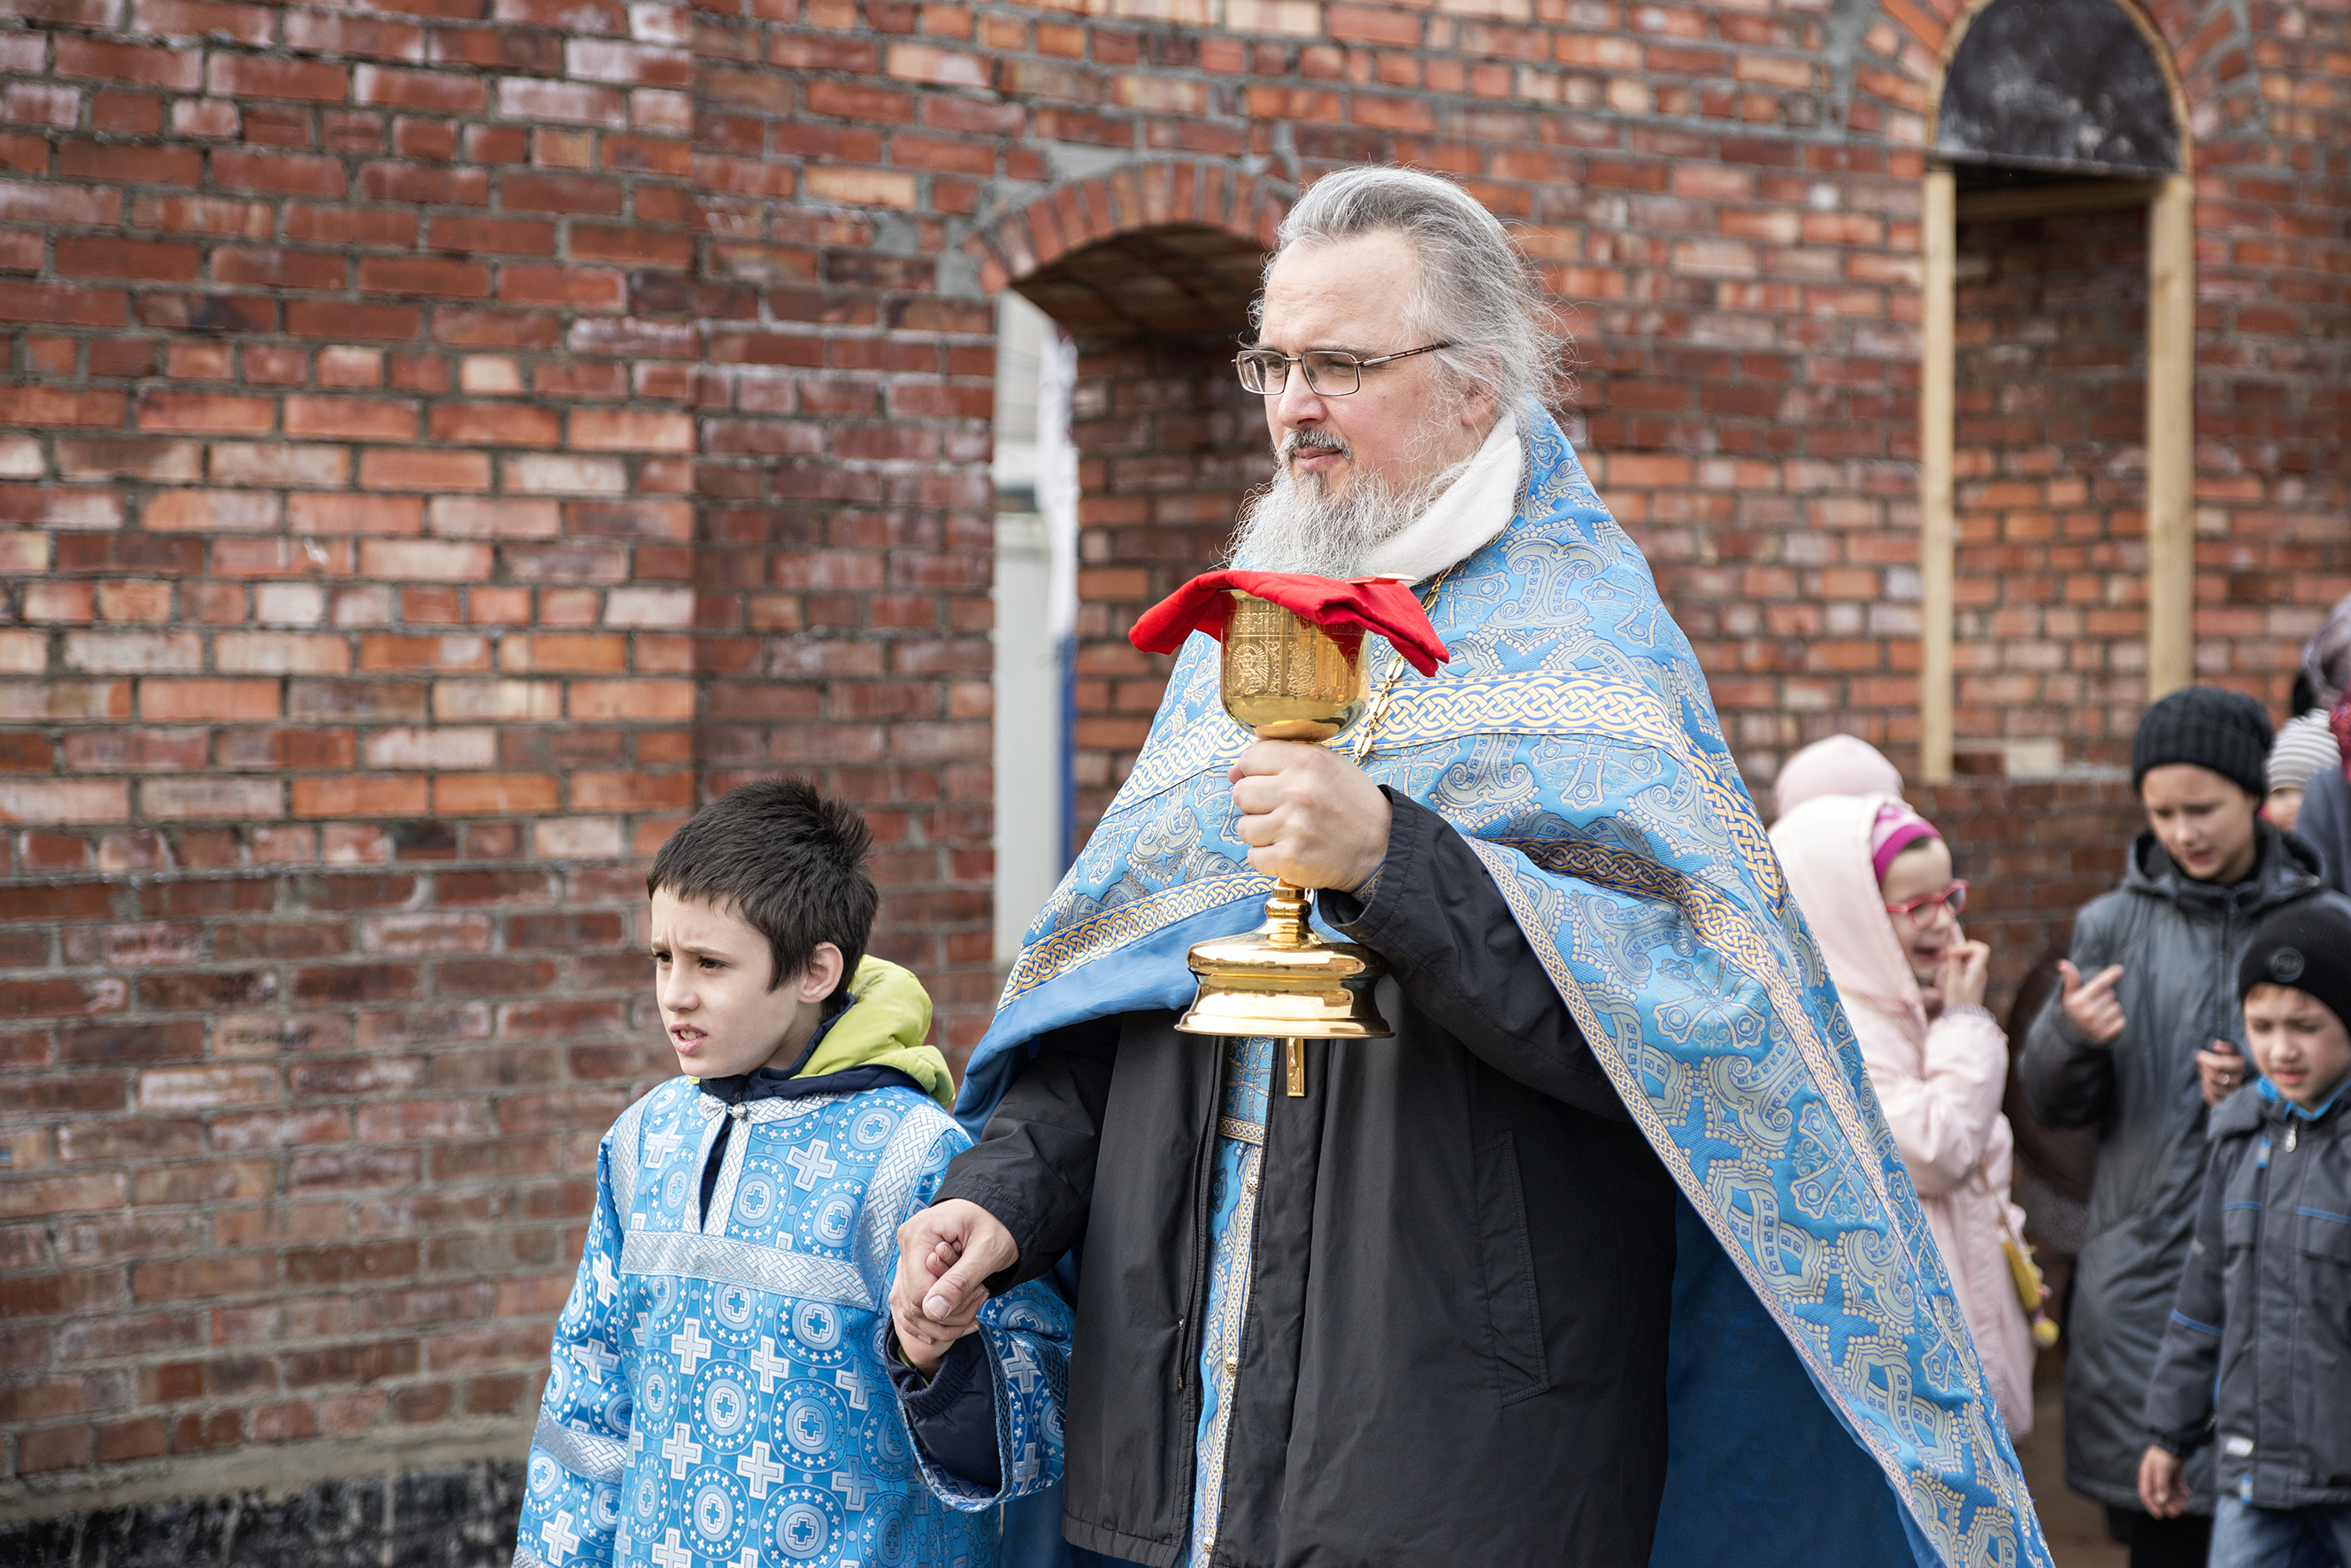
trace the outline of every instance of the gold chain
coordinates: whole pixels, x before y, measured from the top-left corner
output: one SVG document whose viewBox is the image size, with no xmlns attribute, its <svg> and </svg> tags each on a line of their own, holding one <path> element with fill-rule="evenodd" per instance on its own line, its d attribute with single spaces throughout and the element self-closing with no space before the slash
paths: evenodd
<svg viewBox="0 0 2351 1568">
<path fill-rule="evenodd" d="M 1391 646 L 1395 664 L 1377 695 L 1353 752 L 1353 759 L 1359 767 L 1373 750 L 1379 725 L 1383 721 L 1394 692 L 1409 663 L 1401 653 Z M 1419 603 L 1425 614 L 1430 611 L 1443 585 L 1460 563 L 1456 562 L 1439 573 Z"/>
</svg>

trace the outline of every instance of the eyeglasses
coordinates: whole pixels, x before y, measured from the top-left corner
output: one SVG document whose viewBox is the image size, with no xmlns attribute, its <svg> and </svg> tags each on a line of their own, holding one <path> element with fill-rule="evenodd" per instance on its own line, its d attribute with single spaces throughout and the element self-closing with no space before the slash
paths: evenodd
<svg viewBox="0 0 2351 1568">
<path fill-rule="evenodd" d="M 1970 884 L 1963 879 L 1954 881 L 1938 892 L 1923 895 L 1900 904 L 1887 904 L 1884 905 L 1887 913 L 1918 917 L 1918 912 L 1925 910 L 1923 920 L 1933 920 L 1938 907 L 1947 903 L 1955 917 L 1964 909 Z"/>
<path fill-rule="evenodd" d="M 1315 350 L 1295 357 L 1268 349 L 1246 350 L 1233 360 L 1242 386 L 1250 392 L 1268 395 L 1278 394 L 1285 390 L 1289 364 L 1300 364 L 1310 390 L 1321 396 L 1349 395 L 1360 390 L 1362 370 L 1456 346 L 1447 340 L 1379 357 L 1363 358 L 1343 351 Z"/>
</svg>

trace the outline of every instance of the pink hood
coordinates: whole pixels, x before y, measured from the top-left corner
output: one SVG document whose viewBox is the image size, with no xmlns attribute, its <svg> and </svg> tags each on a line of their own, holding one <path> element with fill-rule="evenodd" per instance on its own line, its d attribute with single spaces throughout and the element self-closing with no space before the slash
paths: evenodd
<svg viewBox="0 0 2351 1568">
<path fill-rule="evenodd" d="M 1916 1045 L 1924 1043 L 1928 1026 L 1921 992 L 1886 913 L 1880 887 L 1872 870 L 1872 831 L 1881 806 L 1903 804 L 1897 795 L 1872 794 L 1856 796 L 1822 796 L 1804 802 L 1780 818 L 1769 832 L 1794 898 L 1824 956 L 1832 980 L 1842 995 L 1865 1002 L 1898 1022 Z"/>
<path fill-rule="evenodd" d="M 1860 795 L 1881 792 L 1899 797 L 1903 784 L 1899 771 L 1874 747 L 1854 736 L 1837 734 L 1805 747 L 1785 760 L 1773 787 L 1774 817 L 1782 816 L 1809 800 L 1827 795 Z"/>
</svg>

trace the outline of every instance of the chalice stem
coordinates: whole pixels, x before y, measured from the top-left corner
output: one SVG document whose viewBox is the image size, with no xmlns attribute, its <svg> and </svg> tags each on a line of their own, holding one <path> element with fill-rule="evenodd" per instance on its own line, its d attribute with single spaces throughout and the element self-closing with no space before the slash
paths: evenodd
<svg viewBox="0 0 2351 1568">
<path fill-rule="evenodd" d="M 1286 1040 L 1286 1092 L 1289 1097 L 1302 1097 L 1305 1093 L 1305 1060 L 1304 1042 L 1302 1039 L 1293 1038 Z"/>
</svg>

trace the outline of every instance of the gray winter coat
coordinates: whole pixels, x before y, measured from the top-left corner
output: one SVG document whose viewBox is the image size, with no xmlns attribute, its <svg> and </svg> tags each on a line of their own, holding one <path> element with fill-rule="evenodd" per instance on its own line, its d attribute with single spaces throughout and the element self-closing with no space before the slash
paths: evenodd
<svg viewBox="0 0 2351 1568">
<path fill-rule="evenodd" d="M 2323 769 L 2307 782 L 2296 831 L 2318 852 L 2323 880 L 2336 892 L 2351 893 L 2351 783 L 2339 769 Z"/>
<path fill-rule="evenodd" d="M 2137 1469 L 2147 1441 L 2144 1405 L 2190 1242 L 2204 1163 L 2206 1118 L 2194 1056 L 2215 1039 L 2242 1043 L 2235 986 L 2236 967 L 2254 928 L 2271 909 L 2319 892 L 2316 858 L 2306 844 L 2262 824 L 2262 854 L 2253 876 L 2229 888 L 2191 880 L 2179 872 L 2149 831 L 2137 836 L 2121 885 L 2080 911 L 2068 955 L 2085 981 L 2114 962 L 2126 966 L 2115 992 L 2127 1020 L 2124 1033 L 2106 1047 L 2093 1046 L 2072 1028 L 2054 996 L 2031 1029 L 2020 1071 L 2035 1118 L 2057 1128 L 2104 1123 L 2085 1243 L 2078 1257 L 2069 1312 L 2065 1396 L 2065 1480 L 2076 1490 L 2111 1505 L 2137 1510 Z M 2198 1454 L 2188 1469 L 2193 1510 L 2209 1512 L 2213 1496 L 2210 1454 Z"/>
<path fill-rule="evenodd" d="M 2178 1453 L 2191 1452 L 2217 1435 L 2218 1487 L 2260 1506 L 2277 1509 L 2351 1503 L 2351 1399 L 2344 1396 L 2351 1370 L 2351 1139 L 2344 1135 L 2346 1092 L 2339 1090 L 2314 1118 L 2255 1085 L 2241 1089 L 2211 1113 L 2211 1151 L 2192 1246 L 2144 1410 L 2148 1437 Z"/>
</svg>

